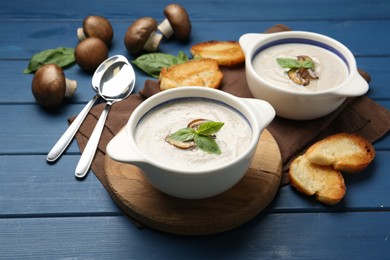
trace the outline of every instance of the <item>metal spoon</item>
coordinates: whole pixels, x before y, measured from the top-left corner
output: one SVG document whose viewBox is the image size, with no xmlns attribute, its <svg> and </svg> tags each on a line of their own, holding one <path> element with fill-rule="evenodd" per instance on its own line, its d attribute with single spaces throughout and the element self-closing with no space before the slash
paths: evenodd
<svg viewBox="0 0 390 260">
<path fill-rule="evenodd" d="M 75 176 L 78 178 L 84 178 L 87 174 L 95 154 L 105 123 L 109 111 L 111 107 L 111 105 L 128 97 L 133 90 L 135 83 L 135 74 L 132 67 L 128 61 L 122 61 L 112 64 L 103 75 L 98 90 L 101 97 L 106 100 L 106 105 L 95 127 L 75 170 Z"/>
<path fill-rule="evenodd" d="M 70 143 L 84 120 L 90 110 L 94 104 L 100 96 L 98 93 L 86 104 L 86 105 L 72 123 L 67 129 L 50 151 L 45 159 L 49 162 L 53 162 L 57 160 L 62 154 Z M 121 55 L 116 55 L 109 58 L 102 62 L 95 72 L 92 78 L 92 86 L 96 93 L 98 91 L 98 87 L 101 79 L 104 73 L 109 66 L 115 62 L 120 61 L 127 61 L 125 57 Z"/>
</svg>

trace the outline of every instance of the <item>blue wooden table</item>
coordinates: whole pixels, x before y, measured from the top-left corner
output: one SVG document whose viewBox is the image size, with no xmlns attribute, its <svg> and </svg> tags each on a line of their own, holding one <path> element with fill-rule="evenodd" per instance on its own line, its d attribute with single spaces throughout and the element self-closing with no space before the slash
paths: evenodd
<svg viewBox="0 0 390 260">
<path fill-rule="evenodd" d="M 94 94 L 90 84 L 91 76 L 74 66 L 65 71 L 67 76 L 77 80 L 79 86 L 75 98 L 55 111 L 47 111 L 37 105 L 31 93 L 32 75 L 22 73 L 32 55 L 40 51 L 61 46 L 75 48 L 77 41 L 75 33 L 85 16 L 95 14 L 107 17 L 114 27 L 114 41 L 109 53 L 128 55 L 123 43 L 123 37 L 128 26 L 136 19 L 143 16 L 151 16 L 161 21 L 163 17 L 162 10 L 170 1 L 122 1 L 116 0 L 102 1 L 86 0 L 82 1 L 15 0 L 0 2 L 0 73 L 1 77 L 0 114 L 2 121 L 0 125 L 0 259 L 68 258 L 73 259 L 206 259 L 322 258 L 388 259 L 390 252 L 390 135 L 374 143 L 377 153 L 374 163 L 358 175 L 345 178 L 348 190 L 342 203 L 330 208 L 299 194 L 288 185 L 280 188 L 274 200 L 261 214 L 237 229 L 211 236 L 188 237 L 165 234 L 148 228 L 139 230 L 124 216 L 95 176 L 91 174 L 83 181 L 76 180 L 73 173 L 81 154 L 74 140 L 66 153 L 54 166 L 45 162 L 45 155 L 67 127 L 67 118 L 78 113 Z M 368 96 L 390 110 L 390 0 L 328 0 L 324 1 L 290 0 L 206 0 L 190 1 L 179 1 L 189 12 L 193 27 L 190 43 L 184 44 L 173 41 L 163 42 L 160 47 L 161 52 L 176 54 L 180 49 L 188 54 L 191 44 L 209 40 L 237 40 L 244 33 L 261 32 L 277 23 L 283 23 L 295 30 L 313 31 L 333 37 L 348 46 L 357 58 L 358 66 L 370 73 L 372 79 Z M 137 70 L 136 90 L 140 90 L 148 76 Z"/>
</svg>

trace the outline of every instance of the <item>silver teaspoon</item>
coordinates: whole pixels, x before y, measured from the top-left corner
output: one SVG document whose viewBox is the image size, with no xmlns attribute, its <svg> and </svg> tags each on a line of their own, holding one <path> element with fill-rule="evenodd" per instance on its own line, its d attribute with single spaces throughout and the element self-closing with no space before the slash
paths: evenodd
<svg viewBox="0 0 390 260">
<path fill-rule="evenodd" d="M 120 61 L 113 64 L 106 70 L 101 79 L 101 82 L 98 89 L 100 96 L 106 101 L 106 105 L 100 117 L 82 154 L 75 171 L 75 176 L 78 178 L 84 178 L 88 172 L 95 154 L 105 123 L 109 111 L 112 105 L 113 104 L 127 98 L 133 90 L 135 83 L 135 74 L 132 67 L 128 61 Z"/>
<path fill-rule="evenodd" d="M 47 155 L 46 160 L 49 162 L 53 162 L 57 160 L 62 154 L 68 146 L 72 140 L 90 110 L 94 104 L 100 96 L 98 92 L 86 105 L 56 143 Z M 121 55 L 116 55 L 109 58 L 102 62 L 95 72 L 92 78 L 92 86 L 96 93 L 98 91 L 98 87 L 100 83 L 102 77 L 104 73 L 110 65 L 117 61 L 128 61 L 125 57 Z"/>
</svg>

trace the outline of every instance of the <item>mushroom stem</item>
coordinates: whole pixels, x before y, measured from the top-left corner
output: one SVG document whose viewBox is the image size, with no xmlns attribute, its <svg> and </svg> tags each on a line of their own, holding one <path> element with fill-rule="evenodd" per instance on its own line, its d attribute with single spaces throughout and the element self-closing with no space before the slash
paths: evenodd
<svg viewBox="0 0 390 260">
<path fill-rule="evenodd" d="M 87 38 L 84 32 L 83 27 L 82 29 L 81 27 L 77 29 L 77 37 L 79 40 L 80 41 L 81 41 Z"/>
<path fill-rule="evenodd" d="M 65 78 L 66 82 L 65 97 L 65 98 L 69 98 L 73 96 L 77 88 L 77 82 L 76 80 L 72 80 L 67 78 Z"/>
<path fill-rule="evenodd" d="M 174 34 L 173 29 L 168 19 L 164 19 L 158 26 L 158 30 L 160 30 L 163 35 L 168 39 Z"/>
<path fill-rule="evenodd" d="M 150 52 L 154 52 L 157 48 L 161 41 L 162 37 L 163 36 L 155 31 L 154 30 L 151 34 L 143 47 L 143 49 Z"/>
</svg>

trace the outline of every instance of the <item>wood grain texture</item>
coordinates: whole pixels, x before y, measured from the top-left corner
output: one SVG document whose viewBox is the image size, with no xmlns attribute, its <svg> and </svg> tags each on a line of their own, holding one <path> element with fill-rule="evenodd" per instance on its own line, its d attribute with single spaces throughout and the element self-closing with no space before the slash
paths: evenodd
<svg viewBox="0 0 390 260">
<path fill-rule="evenodd" d="M 67 76 L 78 81 L 79 85 L 76 96 L 54 111 L 44 110 L 36 104 L 31 93 L 31 75 L 21 74 L 32 55 L 39 51 L 60 46 L 76 47 L 75 31 L 86 15 L 95 14 L 109 17 L 114 27 L 114 40 L 109 55 L 124 54 L 132 61 L 123 44 L 124 31 L 136 19 L 143 16 L 151 16 L 161 21 L 163 17 L 162 7 L 172 2 L 167 0 L 125 1 L 121 0 L 99 1 L 5 0 L 0 2 L 0 74 L 2 78 L 0 101 L 0 201 L 0 259 L 242 259 L 387 259 L 390 254 L 390 188 L 390 134 L 374 143 L 378 154 L 371 166 L 357 176 L 346 175 L 347 193 L 343 202 L 333 207 L 325 206 L 287 186 L 281 187 L 269 205 L 250 221 L 232 230 L 209 236 L 177 236 L 147 228 L 139 230 L 124 216 L 96 177 L 92 173 L 83 181 L 74 180 L 74 170 L 81 154 L 74 141 L 59 162 L 50 165 L 45 162 L 45 155 L 66 128 L 68 117 L 77 114 L 94 94 L 91 85 L 91 75 L 74 66 L 65 70 Z M 159 51 L 176 55 L 180 51 L 187 53 L 192 44 L 209 40 L 236 40 L 244 33 L 261 32 L 277 23 L 283 23 L 295 30 L 305 30 L 321 33 L 335 38 L 346 45 L 357 58 L 357 65 L 371 74 L 372 79 L 368 96 L 390 110 L 390 89 L 388 80 L 390 73 L 390 0 L 323 0 L 319 1 L 297 0 L 292 4 L 290 0 L 201 0 L 197 1 L 177 0 L 190 11 L 193 29 L 190 40 L 184 43 L 172 39 L 162 41 Z M 139 91 L 149 77 L 136 68 L 137 83 L 134 91 Z"/>
<path fill-rule="evenodd" d="M 365 0 L 344 1 L 334 0 L 310 2 L 306 1 L 300 1 L 296 4 L 292 5 L 289 0 L 261 1 L 243 0 L 239 1 L 231 0 L 203 0 L 193 1 L 179 0 L 177 2 L 183 5 L 188 11 L 192 21 L 202 21 L 211 22 L 221 20 L 239 21 L 244 20 L 256 21 L 263 20 L 280 20 L 284 19 L 293 20 L 299 19 L 304 20 L 316 20 L 321 19 L 325 20 L 346 19 L 352 20 L 383 19 L 388 17 L 388 4 L 387 0 L 377 0 L 373 2 Z M 81 2 L 73 1 L 60 1 L 42 0 L 33 4 L 27 0 L 15 0 L 8 3 L 0 9 L 0 16 L 7 19 L 25 19 L 68 20 L 83 19 L 85 15 L 98 13 L 106 16 L 111 19 L 123 19 L 132 21 L 138 17 L 147 15 L 155 18 L 159 20 L 163 19 L 162 9 L 171 2 L 167 0 L 159 1 L 103 1 L 85 0 Z M 27 8 L 21 8 L 22 5 Z"/>
<path fill-rule="evenodd" d="M 239 21 L 235 22 L 227 21 L 213 21 L 213 28 L 219 28 L 215 30 L 210 30 L 210 23 L 206 22 L 194 22 L 191 36 L 188 42 L 184 44 L 180 42 L 169 40 L 162 41 L 159 47 L 159 51 L 177 55 L 178 51 L 183 51 L 188 54 L 191 45 L 204 41 L 211 40 L 238 40 L 240 36 L 246 33 L 260 33 L 277 23 L 283 23 L 295 30 L 302 30 L 320 33 L 334 38 L 348 47 L 355 56 L 368 56 L 389 55 L 390 50 L 386 47 L 390 44 L 390 40 L 387 36 L 387 31 L 380 28 L 389 28 L 390 22 L 386 20 L 382 21 L 375 20 L 363 21 L 358 20 L 345 23 L 333 20 L 325 21 L 312 21 L 309 23 L 282 19 L 275 21 Z M 0 23 L 0 31 L 9 37 L 2 39 L 2 45 L 0 45 L 0 59 L 24 59 L 26 62 L 25 67 L 32 55 L 40 51 L 61 46 L 68 47 L 75 47 L 78 42 L 75 32 L 80 25 L 82 21 L 73 21 L 65 22 L 56 20 L 48 22 L 39 20 L 29 21 L 30 27 L 26 28 L 24 21 L 9 21 L 5 20 Z M 127 29 L 132 23 L 132 21 L 121 21 L 113 20 L 112 24 L 114 31 L 114 36 L 113 43 L 110 49 L 110 55 L 121 54 L 133 58 L 127 51 L 123 43 L 123 39 Z M 80 75 L 84 74 L 80 70 Z"/>
<path fill-rule="evenodd" d="M 281 156 L 278 145 L 268 130 L 264 130 L 262 134 L 252 163 L 246 175 L 234 187 L 219 195 L 207 199 L 193 200 L 178 199 L 164 194 L 151 186 L 142 174 L 142 170 L 132 165 L 117 162 L 106 156 L 106 170 L 107 180 L 111 189 L 111 195 L 122 210 L 133 219 L 149 227 L 169 233 L 188 235 L 201 235 L 212 234 L 236 228 L 254 217 L 266 207 L 273 198 L 278 190 L 281 178 Z"/>
<path fill-rule="evenodd" d="M 12 218 L 0 219 L 0 251 L 1 259 L 95 259 L 147 259 L 212 260 L 216 259 L 231 260 L 243 259 L 248 260 L 271 259 L 387 259 L 390 254 L 389 240 L 390 228 L 388 224 L 390 217 L 390 212 L 358 212 L 342 214 L 330 213 L 305 213 L 259 214 L 256 218 L 236 229 L 218 234 L 207 236 L 188 237 L 171 235 L 149 229 L 137 230 L 125 217 L 117 216 L 42 218 Z"/>
</svg>

